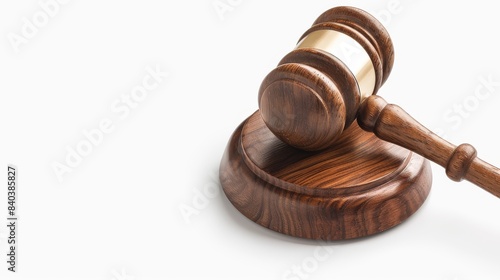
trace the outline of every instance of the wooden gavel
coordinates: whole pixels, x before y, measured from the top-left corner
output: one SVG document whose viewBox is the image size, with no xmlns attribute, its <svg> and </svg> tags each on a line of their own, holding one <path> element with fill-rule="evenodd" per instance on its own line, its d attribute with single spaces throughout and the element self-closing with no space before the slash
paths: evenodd
<svg viewBox="0 0 500 280">
<path fill-rule="evenodd" d="M 259 91 L 258 100 L 261 116 L 268 128 L 282 141 L 298 148 L 311 151 L 320 150 L 332 146 L 342 133 L 356 119 L 361 128 L 374 134 L 381 139 L 394 143 L 415 152 L 444 167 L 449 178 L 455 181 L 468 180 L 500 198 L 500 169 L 489 164 L 478 158 L 475 148 L 468 144 L 456 146 L 439 137 L 416 121 L 397 105 L 389 104 L 382 98 L 375 95 L 390 74 L 394 59 L 393 44 L 387 31 L 373 16 L 359 9 L 351 7 L 336 7 L 322 14 L 300 40 L 296 48 L 282 59 L 277 68 L 271 71 L 263 81 Z"/>
</svg>

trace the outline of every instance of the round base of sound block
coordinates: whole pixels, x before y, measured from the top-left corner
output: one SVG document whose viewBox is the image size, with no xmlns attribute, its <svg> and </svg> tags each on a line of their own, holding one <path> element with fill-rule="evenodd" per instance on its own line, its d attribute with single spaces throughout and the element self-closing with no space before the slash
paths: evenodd
<svg viewBox="0 0 500 280">
<path fill-rule="evenodd" d="M 329 149 L 317 152 L 308 152 L 291 147 L 275 137 L 265 125 L 258 110 L 240 125 L 233 134 L 228 144 L 220 166 L 220 179 L 225 194 L 238 211 L 254 222 L 280 233 L 303 238 L 327 240 L 342 240 L 362 237 L 378 233 L 400 224 L 415 212 L 423 203 L 429 194 L 431 186 L 431 170 L 428 161 L 420 156 L 405 149 L 376 138 L 373 134 L 362 131 L 356 123 L 352 124 L 343 134 L 337 143 Z"/>
</svg>

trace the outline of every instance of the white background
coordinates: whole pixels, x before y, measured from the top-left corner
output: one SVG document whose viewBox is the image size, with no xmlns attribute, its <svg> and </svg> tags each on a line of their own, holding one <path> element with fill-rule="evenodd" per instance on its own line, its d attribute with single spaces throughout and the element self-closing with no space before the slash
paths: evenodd
<svg viewBox="0 0 500 280">
<path fill-rule="evenodd" d="M 354 5 L 379 16 L 391 34 L 397 52 L 393 73 L 379 94 L 390 102 L 398 104 L 429 128 L 438 130 L 454 143 L 470 142 L 477 148 L 481 157 L 494 164 L 500 165 L 498 127 L 500 96 L 500 86 L 496 83 L 481 101 L 474 96 L 482 78 L 500 82 L 498 27 L 500 23 L 496 2 L 486 1 L 379 1 L 223 1 L 75 1 L 58 5 L 58 10 L 43 24 L 43 11 L 38 1 L 2 1 L 0 5 L 0 168 L 4 171 L 10 162 L 19 168 L 19 191 L 18 274 L 7 272 L 6 255 L 6 174 L 0 176 L 0 245 L 0 279 L 393 279 L 440 279 L 444 280 L 497 279 L 500 272 L 500 200 L 471 184 L 450 182 L 440 167 L 433 165 L 433 189 L 429 198 L 420 210 L 401 226 L 380 235 L 359 240 L 324 244 L 288 237 L 260 227 L 239 214 L 220 191 L 217 170 L 225 146 L 232 132 L 241 121 L 257 109 L 257 90 L 263 78 L 294 45 L 302 34 L 323 11 L 338 5 Z M 101 120 L 111 120 L 114 129 L 109 133 L 59 181 L 53 168 L 55 162 L 63 164 L 69 151 L 86 139 L 82 131 L 98 129 Z M 144 80 L 148 67 L 170 73 L 126 116 L 111 108 Z M 27 22 L 42 21 L 35 31 L 23 37 L 22 31 Z M 229 3 L 231 10 L 217 13 L 213 3 Z M 302 276 L 287 274 L 295 265 L 309 271 Z M 464 115 L 453 113 L 455 107 L 464 105 L 468 108 Z M 16 34 L 26 39 L 17 45 L 10 41 Z M 314 258 L 317 250 L 328 253 L 326 258 Z M 183 215 L 179 209 L 195 209 L 190 216 Z M 199 198 L 208 189 L 210 197 Z"/>
</svg>

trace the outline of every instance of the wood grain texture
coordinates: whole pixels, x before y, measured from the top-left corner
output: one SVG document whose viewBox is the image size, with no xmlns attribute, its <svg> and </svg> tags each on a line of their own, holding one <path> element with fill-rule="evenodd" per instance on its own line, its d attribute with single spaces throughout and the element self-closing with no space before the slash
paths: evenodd
<svg viewBox="0 0 500 280">
<path fill-rule="evenodd" d="M 374 132 L 379 138 L 401 146 L 413 151 L 438 164 L 446 168 L 446 173 L 451 180 L 458 181 L 465 179 L 479 186 L 494 195 L 500 198 L 500 169 L 485 162 L 477 158 L 477 153 L 475 148 L 469 144 L 464 144 L 456 146 L 441 138 L 419 123 L 398 106 L 393 104 L 388 104 L 383 98 L 376 96 L 371 96 L 362 104 L 359 111 L 358 122 L 360 126 L 367 131 Z"/>
<path fill-rule="evenodd" d="M 301 48 L 293 51 L 286 55 L 279 63 L 279 65 L 292 64 L 300 64 L 309 66 L 321 73 L 335 84 L 337 90 L 341 96 L 345 107 L 345 120 L 342 127 L 346 128 L 349 127 L 351 123 L 355 120 L 360 103 L 360 91 L 355 77 L 349 69 L 340 59 L 329 53 L 318 49 L 306 48 Z M 338 135 L 334 135 L 334 140 L 340 136 Z M 331 146 L 330 142 L 324 148 Z M 328 124 L 323 123 L 323 127 Z"/>
<path fill-rule="evenodd" d="M 351 27 L 363 35 L 376 49 L 379 55 L 383 69 L 381 85 L 385 82 L 389 76 L 393 66 L 394 60 L 394 49 L 393 44 L 388 32 L 380 22 L 374 17 L 368 13 L 356 7 L 341 6 L 339 7 L 335 7 L 325 12 L 317 18 L 313 25 L 313 26 L 331 22 L 336 22 Z"/>
<path fill-rule="evenodd" d="M 318 70 L 306 65 L 293 63 L 287 63 L 271 71 L 263 81 L 259 91 L 258 100 L 262 118 L 270 130 L 282 140 L 293 146 L 306 150 L 316 150 L 323 149 L 331 145 L 342 133 L 345 125 L 346 111 L 344 100 L 334 82 Z"/>
<path fill-rule="evenodd" d="M 259 90 L 258 102 L 262 117 L 270 130 L 279 138 L 290 145 L 302 149 L 312 151 L 320 150 L 333 146 L 344 130 L 348 128 L 355 119 L 361 100 L 359 87 L 355 76 L 344 62 L 340 61 L 335 55 L 324 50 L 310 47 L 296 49 L 288 54 L 279 62 L 278 67 L 273 70 L 265 77 Z M 321 30 L 329 30 L 341 33 L 353 39 L 365 50 L 374 68 L 375 76 L 375 84 L 373 90 L 374 95 L 387 79 L 391 71 L 394 60 L 394 50 L 390 36 L 380 22 L 368 13 L 353 7 L 335 7 L 322 14 L 303 35 L 300 40 L 312 33 Z"/>
<path fill-rule="evenodd" d="M 292 147 L 282 142 L 268 130 L 258 111 L 237 128 L 228 144 L 220 166 L 220 179 L 224 192 L 236 209 L 251 220 L 263 226 L 288 235 L 312 239 L 337 240 L 356 238 L 378 233 L 398 225 L 414 213 L 426 199 L 431 187 L 431 171 L 427 160 L 405 149 L 378 139 L 371 133 L 364 132 L 354 123 L 342 136 L 334 147 L 318 152 L 307 152 Z"/>
</svg>

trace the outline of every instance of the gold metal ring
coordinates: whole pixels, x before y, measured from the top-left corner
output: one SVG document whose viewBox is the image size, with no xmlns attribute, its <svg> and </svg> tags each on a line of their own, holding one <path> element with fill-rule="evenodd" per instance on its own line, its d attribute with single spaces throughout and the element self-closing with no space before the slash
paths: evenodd
<svg viewBox="0 0 500 280">
<path fill-rule="evenodd" d="M 365 49 L 355 40 L 341 32 L 326 29 L 312 32 L 305 37 L 297 44 L 296 49 L 305 48 L 313 48 L 325 51 L 336 57 L 346 65 L 356 78 L 361 94 L 361 101 L 373 94 L 375 87 L 376 78 L 374 65 Z"/>
</svg>

